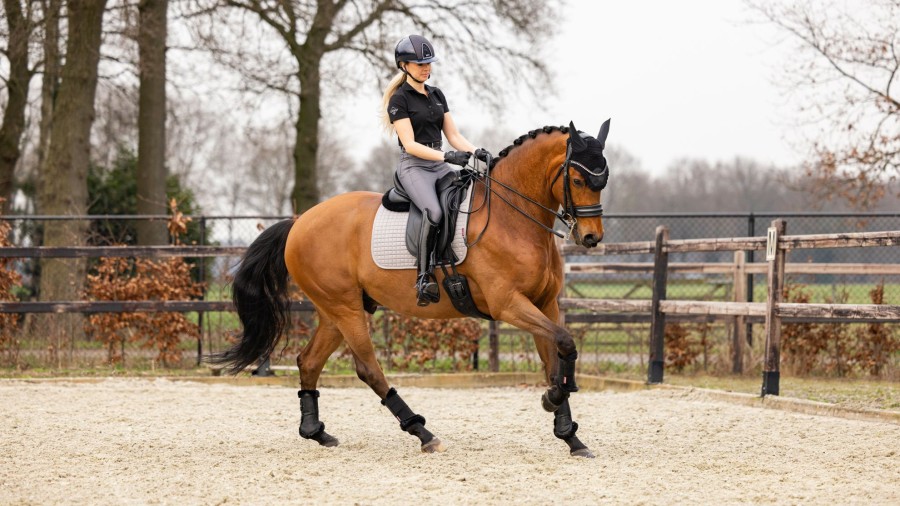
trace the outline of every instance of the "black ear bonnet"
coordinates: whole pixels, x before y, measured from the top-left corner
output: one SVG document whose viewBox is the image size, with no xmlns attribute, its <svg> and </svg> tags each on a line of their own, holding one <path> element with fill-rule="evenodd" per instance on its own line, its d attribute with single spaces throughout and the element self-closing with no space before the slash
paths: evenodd
<svg viewBox="0 0 900 506">
<path fill-rule="evenodd" d="M 608 164 L 603 152 L 609 128 L 609 119 L 603 124 L 597 139 L 575 129 L 574 125 L 570 122 L 570 136 L 568 142 L 568 146 L 571 151 L 570 166 L 578 171 L 585 179 L 589 188 L 593 191 L 603 190 L 607 185 L 609 174 Z"/>
</svg>

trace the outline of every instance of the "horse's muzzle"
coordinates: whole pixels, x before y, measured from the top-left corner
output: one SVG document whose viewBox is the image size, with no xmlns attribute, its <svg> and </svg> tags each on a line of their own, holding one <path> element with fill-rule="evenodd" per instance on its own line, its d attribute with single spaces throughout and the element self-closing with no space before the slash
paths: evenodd
<svg viewBox="0 0 900 506">
<path fill-rule="evenodd" d="M 599 236 L 595 234 L 586 234 L 582 239 L 582 244 L 584 247 L 591 248 L 596 247 L 598 243 L 602 241 L 603 236 L 601 233 Z"/>
</svg>

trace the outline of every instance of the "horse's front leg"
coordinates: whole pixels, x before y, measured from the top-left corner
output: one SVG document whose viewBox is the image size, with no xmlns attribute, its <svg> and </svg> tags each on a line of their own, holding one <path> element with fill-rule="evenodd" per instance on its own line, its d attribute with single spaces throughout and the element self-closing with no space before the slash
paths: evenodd
<svg viewBox="0 0 900 506">
<path fill-rule="evenodd" d="M 533 334 L 540 354 L 548 373 L 548 389 L 542 398 L 542 404 L 545 410 L 553 412 L 568 398 L 570 393 L 577 392 L 578 388 L 575 379 L 575 367 L 577 356 L 576 345 L 570 333 L 563 327 L 557 324 L 559 310 L 555 300 L 547 304 L 543 309 L 539 309 L 523 295 L 515 294 L 514 299 L 502 313 L 500 319 Z"/>
<path fill-rule="evenodd" d="M 569 394 L 578 390 L 575 380 L 575 362 L 577 358 L 577 352 L 574 340 L 569 332 L 563 327 L 557 324 L 559 311 L 555 300 L 547 304 L 543 309 L 539 309 L 520 293 L 502 314 L 500 319 L 533 334 L 538 351 L 545 366 L 545 372 L 548 383 L 548 389 L 542 396 L 542 406 L 546 411 L 554 413 L 554 435 L 567 443 L 573 456 L 593 458 L 593 454 L 575 435 L 579 425 L 573 421 L 568 401 Z"/>
<path fill-rule="evenodd" d="M 563 440 L 569 447 L 571 455 L 580 457 L 591 458 L 595 457 L 588 447 L 581 442 L 576 435 L 578 429 L 578 425 L 573 419 L 568 399 L 565 399 L 554 413 L 554 435 L 558 438 Z"/>
</svg>

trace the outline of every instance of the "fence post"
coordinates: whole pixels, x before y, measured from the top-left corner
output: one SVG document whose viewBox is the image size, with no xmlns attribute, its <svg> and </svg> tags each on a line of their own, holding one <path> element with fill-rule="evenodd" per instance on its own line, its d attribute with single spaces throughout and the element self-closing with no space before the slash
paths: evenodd
<svg viewBox="0 0 900 506">
<path fill-rule="evenodd" d="M 763 380 L 761 396 L 772 395 L 779 395 L 780 370 L 781 320 L 776 311 L 783 298 L 784 275 L 786 251 L 778 247 L 780 241 L 786 230 L 786 222 L 781 219 L 775 219 L 768 231 L 766 258 L 769 264 L 767 279 L 768 290 L 765 320 L 765 354 L 763 372 Z"/>
<path fill-rule="evenodd" d="M 732 340 L 733 352 L 733 362 L 732 373 L 739 374 L 743 373 L 743 360 L 744 350 L 747 334 L 746 318 L 743 316 L 738 316 L 734 319 Z M 746 281 L 746 251 L 734 251 L 734 265 L 732 299 L 735 302 L 747 302 Z"/>
<path fill-rule="evenodd" d="M 266 356 L 264 360 L 260 364 L 258 368 L 251 373 L 252 376 L 265 377 L 274 376 L 274 372 L 272 370 L 270 366 L 270 357 Z"/>
<path fill-rule="evenodd" d="M 660 302 L 666 299 L 666 292 L 668 257 L 666 245 L 669 239 L 669 231 L 667 226 L 657 226 L 654 259 L 654 268 L 652 290 L 651 319 L 650 350 L 648 373 L 648 384 L 663 383 L 664 359 L 665 314 L 660 310 Z"/>
<path fill-rule="evenodd" d="M 754 279 L 752 273 L 748 273 L 747 276 L 746 288 L 747 296 L 745 300 L 748 302 L 754 302 Z M 749 216 L 748 227 L 748 237 L 756 237 L 755 226 L 755 215 L 751 212 Z M 747 345 L 752 346 L 753 342 L 753 326 L 748 318 L 746 325 L 746 331 Z M 751 263 L 755 261 L 754 252 L 755 251 L 751 250 L 746 253 L 746 262 Z"/>
<path fill-rule="evenodd" d="M 490 372 L 499 372 L 499 322 L 495 321 L 489 321 L 489 368 Z"/>
<path fill-rule="evenodd" d="M 202 363 L 203 348 L 202 343 L 204 332 L 204 317 L 205 313 L 202 311 L 198 311 L 198 328 L 199 332 L 197 344 L 197 366 L 199 367 Z M 205 300 L 207 295 L 205 269 L 206 265 L 205 261 L 205 257 L 199 257 L 198 262 L 199 269 L 198 276 L 198 281 L 201 285 L 201 300 Z M 200 216 L 199 221 L 200 245 L 206 245 L 206 220 L 205 216 Z"/>
</svg>

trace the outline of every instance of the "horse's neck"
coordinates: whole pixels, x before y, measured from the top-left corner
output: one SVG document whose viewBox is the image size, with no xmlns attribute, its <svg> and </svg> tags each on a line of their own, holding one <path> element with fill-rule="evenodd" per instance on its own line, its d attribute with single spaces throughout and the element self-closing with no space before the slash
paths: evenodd
<svg viewBox="0 0 900 506">
<path fill-rule="evenodd" d="M 559 135 L 545 136 L 529 140 L 513 150 L 508 157 L 496 165 L 493 177 L 522 195 L 555 213 L 560 204 L 554 199 L 551 189 L 552 180 L 550 175 L 553 159 L 564 155 L 565 142 L 560 140 Z M 553 214 L 541 208 L 503 188 L 498 187 L 494 189 L 521 210 L 548 227 L 552 227 L 555 219 Z M 496 208 L 510 219 L 517 221 L 531 221 L 521 213 L 504 204 L 495 202 Z M 532 222 L 530 227 L 545 234 L 548 233 Z"/>
</svg>

